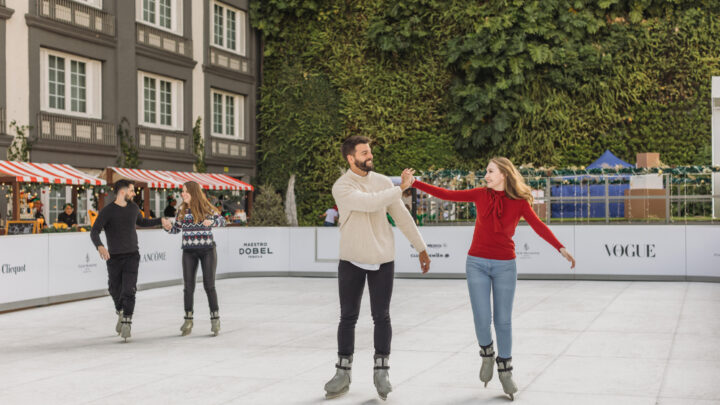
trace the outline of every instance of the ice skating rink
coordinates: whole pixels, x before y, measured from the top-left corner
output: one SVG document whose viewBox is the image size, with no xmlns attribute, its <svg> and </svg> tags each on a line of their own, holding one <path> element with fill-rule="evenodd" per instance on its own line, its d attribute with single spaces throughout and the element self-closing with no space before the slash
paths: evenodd
<svg viewBox="0 0 720 405">
<path fill-rule="evenodd" d="M 218 337 L 211 337 L 208 309 L 201 283 L 196 287 L 195 328 L 189 337 L 179 337 L 183 314 L 181 285 L 138 292 L 131 342 L 124 345 L 114 332 L 116 318 L 110 297 L 0 314 L 0 404 L 380 404 L 372 383 L 372 328 L 367 291 L 356 333 L 356 349 L 351 392 L 336 400 L 324 401 L 323 385 L 334 373 L 337 322 L 339 314 L 336 278 L 243 278 L 217 281 L 223 329 Z M 516 295 L 514 317 L 514 366 L 519 392 L 514 403 L 535 404 L 705 404 L 720 404 L 720 284 L 675 282 L 520 281 Z M 390 375 L 394 388 L 386 403 L 403 404 L 508 404 L 496 375 L 486 389 L 477 378 L 480 364 L 465 281 L 397 279 L 391 309 L 394 333 Z"/>
</svg>

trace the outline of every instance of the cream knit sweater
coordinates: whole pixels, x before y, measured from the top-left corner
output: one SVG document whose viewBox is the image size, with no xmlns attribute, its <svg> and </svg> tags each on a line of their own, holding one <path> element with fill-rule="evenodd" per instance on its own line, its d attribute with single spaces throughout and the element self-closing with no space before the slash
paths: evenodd
<svg viewBox="0 0 720 405">
<path fill-rule="evenodd" d="M 418 252 L 426 251 L 426 245 L 407 209 L 401 201 L 401 187 L 394 186 L 388 177 L 370 171 L 367 176 L 360 176 L 349 170 L 333 184 L 332 194 L 338 207 L 340 234 L 340 259 L 365 264 L 381 264 L 395 260 L 394 234 L 385 214 L 391 215 L 397 226 Z"/>
</svg>

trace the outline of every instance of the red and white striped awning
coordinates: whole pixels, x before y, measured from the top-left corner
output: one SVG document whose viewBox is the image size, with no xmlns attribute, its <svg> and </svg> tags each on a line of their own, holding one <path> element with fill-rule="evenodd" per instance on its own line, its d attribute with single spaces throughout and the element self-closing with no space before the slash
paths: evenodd
<svg viewBox="0 0 720 405">
<path fill-rule="evenodd" d="M 184 183 L 188 181 L 196 181 L 203 189 L 216 190 L 242 190 L 253 191 L 253 186 L 229 176 L 223 174 L 168 171 L 152 170 L 132 169 L 112 167 L 111 169 L 124 178 L 138 182 L 145 183 L 151 188 L 181 188 Z"/>
<path fill-rule="evenodd" d="M 254 189 L 252 185 L 246 183 L 225 174 L 211 173 L 181 172 L 173 171 L 164 171 L 161 173 L 184 183 L 188 181 L 195 181 L 202 187 L 205 189 L 214 190 L 226 190 L 251 191 Z"/>
<path fill-rule="evenodd" d="M 56 164 L 4 161 L 0 160 L 0 178 L 4 175 L 14 177 L 16 181 L 21 182 L 44 183 L 54 184 L 83 185 L 85 184 L 99 186 L 107 184 L 105 180 L 91 176 L 67 164 Z"/>
<path fill-rule="evenodd" d="M 182 182 L 179 182 L 172 178 L 162 174 L 163 172 L 155 170 L 148 170 L 112 167 L 110 168 L 120 176 L 126 179 L 141 183 L 147 184 L 149 188 L 178 188 L 182 187 Z"/>
</svg>

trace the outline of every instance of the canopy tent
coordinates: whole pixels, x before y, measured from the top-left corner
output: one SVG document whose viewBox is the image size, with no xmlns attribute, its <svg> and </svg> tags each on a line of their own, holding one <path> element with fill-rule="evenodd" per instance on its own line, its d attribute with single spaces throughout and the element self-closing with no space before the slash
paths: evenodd
<svg viewBox="0 0 720 405">
<path fill-rule="evenodd" d="M 59 184 L 57 185 L 80 186 L 86 185 L 95 186 L 102 186 L 107 184 L 105 180 L 87 174 L 67 164 L 56 164 L 6 161 L 0 160 L 0 182 L 5 183 L 9 183 L 13 188 L 13 205 L 12 220 L 20 220 L 20 183 Z M 73 206 L 77 206 L 77 189 L 74 187 L 72 197 Z"/>
<path fill-rule="evenodd" d="M 594 202 L 590 203 L 576 200 L 571 202 L 552 203 L 551 208 L 551 218 L 589 218 L 605 216 L 605 202 Z M 604 196 L 606 192 L 604 184 L 562 184 L 551 187 L 551 196 L 556 197 L 565 197 L 574 198 Z M 633 168 L 634 166 L 620 159 L 607 149 L 602 155 L 587 167 L 587 169 L 602 169 Z M 584 175 L 577 176 L 564 176 L 556 179 L 560 182 L 565 179 L 582 180 L 599 177 L 612 181 L 620 178 L 629 179 L 630 175 L 600 175 L 596 176 Z M 623 196 L 625 192 L 629 188 L 629 184 L 608 184 L 607 196 Z M 609 217 L 623 217 L 625 208 L 623 202 L 609 202 Z"/>
<path fill-rule="evenodd" d="M 620 159 L 616 156 L 609 150 L 606 150 L 602 155 L 591 164 L 587 166 L 587 169 L 606 168 L 616 168 L 620 167 L 629 168 L 635 167 L 633 165 L 626 162 Z"/>
<path fill-rule="evenodd" d="M 60 184 L 75 185 L 81 185 L 86 184 L 99 186 L 107 184 L 105 180 L 91 176 L 67 164 L 56 164 L 4 161 L 0 160 L 0 179 L 7 182 L 12 181 L 18 182 Z"/>
<path fill-rule="evenodd" d="M 196 181 L 203 189 L 216 190 L 252 191 L 254 190 L 253 186 L 234 178 L 224 174 L 210 173 L 183 172 L 169 171 L 163 171 L 161 173 L 182 183 L 189 181 Z"/>
<path fill-rule="evenodd" d="M 143 210 L 147 215 L 150 211 L 150 189 L 180 189 L 185 182 L 194 181 L 207 190 L 249 191 L 252 194 L 254 190 L 253 186 L 225 174 L 213 173 L 203 173 L 174 171 L 152 170 L 111 167 L 104 170 L 104 176 L 109 183 L 113 183 L 120 179 L 125 179 L 133 181 L 144 187 L 143 206 Z M 248 196 L 248 213 L 250 212 L 252 203 L 252 196 Z"/>
</svg>

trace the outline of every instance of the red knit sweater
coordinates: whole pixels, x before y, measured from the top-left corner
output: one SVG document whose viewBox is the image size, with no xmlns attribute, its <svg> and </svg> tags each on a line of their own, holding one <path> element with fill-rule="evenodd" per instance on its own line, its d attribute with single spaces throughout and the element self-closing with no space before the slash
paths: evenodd
<svg viewBox="0 0 720 405">
<path fill-rule="evenodd" d="M 502 191 L 497 191 L 487 188 L 477 188 L 466 190 L 449 190 L 427 184 L 420 181 L 415 181 L 413 187 L 444 200 L 460 202 L 475 202 L 477 212 L 476 221 L 472 243 L 468 253 L 471 256 L 499 260 L 510 260 L 515 258 L 515 245 L 512 239 L 520 218 L 523 217 L 537 234 L 558 250 L 564 247 L 545 224 L 539 219 L 527 201 L 520 199 L 511 199 Z"/>
</svg>

